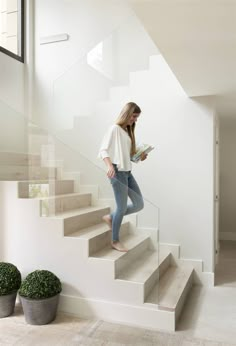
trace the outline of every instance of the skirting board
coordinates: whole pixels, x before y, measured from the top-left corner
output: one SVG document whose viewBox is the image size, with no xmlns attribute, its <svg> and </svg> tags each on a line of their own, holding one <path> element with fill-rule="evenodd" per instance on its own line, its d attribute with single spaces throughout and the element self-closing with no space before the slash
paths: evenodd
<svg viewBox="0 0 236 346">
<path fill-rule="evenodd" d="M 59 311 L 75 315 L 81 318 L 90 319 L 98 318 L 110 322 L 120 323 L 138 327 L 147 328 L 156 330 L 175 331 L 175 316 L 174 312 L 148 308 L 144 306 L 134 306 L 93 299 L 87 299 L 79 297 L 65 295 L 61 294 L 59 306 Z"/>
<path fill-rule="evenodd" d="M 229 240 L 236 241 L 236 232 L 220 232 L 220 240 Z"/>
</svg>

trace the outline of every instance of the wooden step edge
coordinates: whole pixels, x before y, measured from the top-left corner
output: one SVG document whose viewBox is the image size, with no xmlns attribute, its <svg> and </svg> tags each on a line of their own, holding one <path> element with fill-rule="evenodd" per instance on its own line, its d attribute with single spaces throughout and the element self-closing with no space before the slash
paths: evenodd
<svg viewBox="0 0 236 346">
<path fill-rule="evenodd" d="M 86 197 L 91 197 L 91 193 L 75 192 L 71 193 L 58 195 L 53 195 L 45 197 L 38 197 L 38 199 L 43 200 L 48 200 L 69 198 L 74 197 L 84 197 L 88 196 Z"/>
<path fill-rule="evenodd" d="M 149 294 L 150 294 L 154 287 L 165 273 L 167 271 L 171 264 L 171 256 L 172 256 L 170 252 L 166 252 L 168 253 L 162 253 L 157 267 L 155 271 L 153 271 L 152 276 L 151 274 L 144 283 L 144 302 L 145 302 Z"/>
<path fill-rule="evenodd" d="M 149 236 L 144 235 L 139 238 L 137 238 L 136 244 L 133 244 L 132 248 L 129 248 L 129 251 L 125 253 L 115 261 L 115 278 L 117 279 L 122 271 L 131 263 L 135 261 L 142 252 L 146 250 L 150 246 L 151 240 Z"/>
<path fill-rule="evenodd" d="M 37 154 L 24 153 L 14 152 L 2 152 L 1 150 L 0 155 L 0 167 L 3 166 L 24 166 L 33 165 L 37 166 L 40 165 L 41 161 L 41 155 Z"/>
<path fill-rule="evenodd" d="M 188 279 L 183 291 L 180 297 L 176 306 L 175 313 L 175 321 L 177 322 L 183 309 L 189 294 L 193 285 L 194 277 L 194 268 L 192 268 L 191 272 Z"/>
<path fill-rule="evenodd" d="M 64 224 L 64 236 L 82 230 L 86 227 L 88 227 L 101 223 L 102 219 L 102 217 L 110 212 L 110 207 L 106 207 L 90 206 L 91 207 L 82 208 L 78 210 L 73 211 L 73 215 L 69 216 L 68 217 L 68 213 L 62 217 L 55 216 L 54 218 L 58 219 L 62 219 Z"/>
<path fill-rule="evenodd" d="M 92 239 L 95 238 L 100 235 L 107 232 L 108 230 L 108 226 L 102 222 L 88 227 L 83 228 L 77 231 L 73 232 L 67 234 L 66 237 L 74 238 L 79 239 L 87 240 L 88 242 Z"/>
<path fill-rule="evenodd" d="M 30 197 L 29 194 L 29 186 L 32 185 L 48 185 L 49 187 L 50 188 L 55 186 L 56 189 L 59 188 L 60 184 L 61 184 L 63 188 L 64 183 L 65 184 L 72 184 L 73 189 L 69 189 L 69 190 L 73 190 L 74 188 L 74 180 L 66 180 L 46 179 L 34 179 L 36 180 L 28 179 L 30 180 L 25 180 L 17 181 L 18 191 L 18 198 L 36 198 L 34 197 Z M 58 193 L 52 195 L 55 196 L 67 195 L 67 193 L 63 192 L 65 193 L 60 194 Z M 51 196 L 51 192 L 49 189 L 49 193 Z M 68 194 L 70 193 L 74 193 L 70 191 Z"/>
<path fill-rule="evenodd" d="M 103 258 L 108 259 L 114 262 L 118 260 L 121 257 L 125 256 L 128 253 L 122 252 L 120 252 L 116 250 L 112 249 L 111 245 L 109 244 L 101 250 L 95 253 L 90 257 L 95 258 L 99 258 L 97 259 Z M 127 233 L 125 237 L 123 238 L 123 242 L 129 243 L 129 250 L 128 252 L 132 251 L 132 249 L 137 247 L 137 245 L 145 238 L 146 240 L 147 236 L 140 237 L 135 236 L 131 233 Z"/>
<path fill-rule="evenodd" d="M 160 261 L 160 257 L 157 251 L 147 248 L 139 257 L 137 260 L 132 263 L 130 267 L 121 271 L 117 278 L 117 279 L 127 281 L 137 282 L 140 283 L 144 283 L 147 279 L 156 269 L 157 268 Z M 146 276 L 143 276 L 142 279 L 139 278 L 141 270 L 146 273 Z M 131 278 L 129 278 L 129 271 L 131 271 Z M 152 264 L 152 266 L 150 266 L 150 265 L 150 260 Z"/>
<path fill-rule="evenodd" d="M 29 184 L 27 185 L 34 184 L 45 184 L 67 182 L 74 182 L 74 180 L 72 179 L 26 179 L 24 180 L 18 181 L 19 184 Z"/>
<path fill-rule="evenodd" d="M 178 312 L 177 316 L 178 315 L 179 316 L 185 301 L 185 299 L 190 288 L 191 288 L 193 280 L 193 274 L 194 270 L 192 267 L 186 268 L 179 268 L 180 271 L 181 269 L 184 273 L 185 271 L 184 279 L 181 280 L 181 288 L 180 292 L 174 305 L 172 303 L 171 306 L 166 303 L 159 301 L 158 304 L 160 310 L 165 310 Z"/>
<path fill-rule="evenodd" d="M 89 207 L 84 207 L 56 214 L 51 216 L 53 218 L 59 219 L 63 219 L 64 221 L 72 219 L 85 214 L 88 214 L 104 210 L 104 212 L 108 210 L 111 207 L 107 206 L 87 206 Z"/>
<path fill-rule="evenodd" d="M 88 241 L 89 241 L 89 256 L 91 256 L 95 253 L 101 250 L 108 245 L 111 244 L 112 235 L 112 231 L 110 230 L 108 225 L 105 223 L 103 223 L 104 227 L 105 227 L 106 231 L 102 233 L 94 235 L 90 234 Z M 121 225 L 120 232 L 121 236 L 123 234 L 127 234 L 129 230 L 129 222 L 123 222 Z"/>
</svg>

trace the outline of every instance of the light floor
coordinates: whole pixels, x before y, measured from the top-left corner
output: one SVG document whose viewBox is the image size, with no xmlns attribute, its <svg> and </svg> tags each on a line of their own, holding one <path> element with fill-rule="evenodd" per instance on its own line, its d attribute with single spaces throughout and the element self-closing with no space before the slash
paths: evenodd
<svg viewBox="0 0 236 346">
<path fill-rule="evenodd" d="M 17 306 L 14 315 L 6 318 L 0 319 L 0 346 L 10 345 L 27 346 L 55 346 L 91 345 L 94 346 L 108 345 L 112 346 L 125 345 L 132 345 L 143 346 L 147 345 L 164 346 L 217 346 L 236 345 L 236 242 L 223 241 L 221 245 L 220 260 L 216 270 L 216 281 L 218 286 L 212 288 L 206 289 L 199 287 L 194 287 L 190 295 L 188 301 L 178 325 L 177 331 L 173 333 L 168 333 L 160 331 L 155 331 L 105 322 L 100 320 L 84 320 L 71 316 L 59 313 L 56 320 L 51 324 L 43 326 L 32 326 L 26 324 L 20 306 Z"/>
</svg>

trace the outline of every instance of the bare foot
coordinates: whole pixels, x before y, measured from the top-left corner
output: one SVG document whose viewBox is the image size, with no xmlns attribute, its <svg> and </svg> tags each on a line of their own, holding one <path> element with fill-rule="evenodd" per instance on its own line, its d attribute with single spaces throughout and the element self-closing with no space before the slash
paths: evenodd
<svg viewBox="0 0 236 346">
<path fill-rule="evenodd" d="M 112 220 L 110 215 L 106 215 L 102 217 L 103 221 L 106 222 L 109 227 L 110 231 L 112 228 Z"/>
<path fill-rule="evenodd" d="M 111 244 L 112 248 L 118 251 L 123 252 L 128 252 L 128 248 L 127 250 L 123 245 L 123 244 L 118 241 L 115 241 L 111 242 Z"/>
</svg>

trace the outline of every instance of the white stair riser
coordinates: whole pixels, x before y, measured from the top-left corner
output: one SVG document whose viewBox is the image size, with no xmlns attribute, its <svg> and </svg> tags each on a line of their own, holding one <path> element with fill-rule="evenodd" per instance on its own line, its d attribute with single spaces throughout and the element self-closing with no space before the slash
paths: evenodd
<svg viewBox="0 0 236 346">
<path fill-rule="evenodd" d="M 75 216 L 67 218 L 64 221 L 64 235 L 66 235 L 70 234 L 79 230 L 93 225 L 101 222 L 103 216 L 109 213 L 110 209 L 108 208 L 103 208 L 103 209 L 85 213 L 85 214 Z"/>
</svg>

